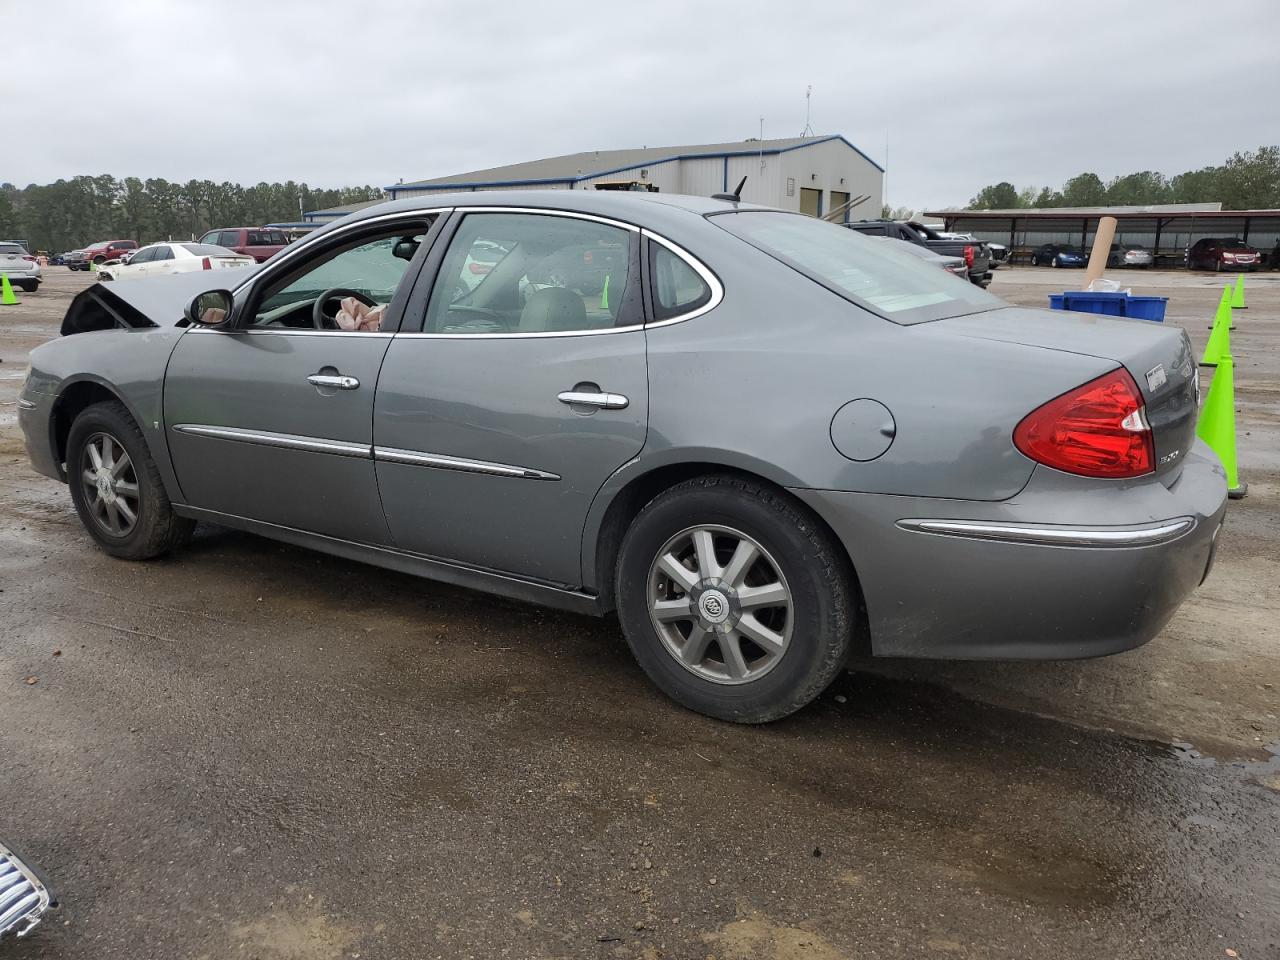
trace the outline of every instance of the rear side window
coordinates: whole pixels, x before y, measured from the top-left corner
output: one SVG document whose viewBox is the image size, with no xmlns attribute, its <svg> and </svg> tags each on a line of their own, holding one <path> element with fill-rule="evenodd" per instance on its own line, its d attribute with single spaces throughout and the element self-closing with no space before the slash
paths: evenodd
<svg viewBox="0 0 1280 960">
<path fill-rule="evenodd" d="M 225 247 L 232 247 L 240 245 L 240 231 L 222 231 L 220 237 L 218 244 Z"/>
<path fill-rule="evenodd" d="M 914 255 L 897 249 L 895 244 L 878 242 L 853 230 L 798 214 L 753 211 L 713 215 L 709 220 L 838 295 L 887 319 L 908 324 L 979 312 L 1007 306 L 1002 300 Z"/>
<path fill-rule="evenodd" d="M 175 258 L 171 248 L 164 246 L 155 248 L 156 251 L 152 258 L 155 261 L 171 260 Z"/>
<path fill-rule="evenodd" d="M 653 312 L 656 320 L 665 320 L 693 311 L 706 304 L 712 296 L 711 288 L 692 266 L 673 252 L 651 240 L 649 250 Z"/>
<path fill-rule="evenodd" d="M 256 246 L 284 245 L 286 242 L 283 234 L 278 232 L 264 231 L 248 231 L 247 245 Z"/>
</svg>

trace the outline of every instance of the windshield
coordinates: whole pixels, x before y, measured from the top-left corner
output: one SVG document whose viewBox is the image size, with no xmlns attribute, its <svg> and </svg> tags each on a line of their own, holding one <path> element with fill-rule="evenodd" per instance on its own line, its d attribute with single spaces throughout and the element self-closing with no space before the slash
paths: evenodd
<svg viewBox="0 0 1280 960">
<path fill-rule="evenodd" d="M 180 243 L 179 246 L 196 256 L 203 257 L 233 257 L 239 259 L 247 259 L 231 250 L 218 245 L 199 243 Z"/>
<path fill-rule="evenodd" d="M 799 214 L 746 211 L 711 216 L 712 222 L 850 301 L 894 322 L 910 324 L 1005 307 L 1004 302 L 973 284 L 898 248 L 898 242 L 884 243 L 844 227 Z"/>
<path fill-rule="evenodd" d="M 1223 248 L 1243 248 L 1247 246 L 1244 242 L 1236 238 L 1226 238 L 1219 241 L 1219 245 Z"/>
</svg>

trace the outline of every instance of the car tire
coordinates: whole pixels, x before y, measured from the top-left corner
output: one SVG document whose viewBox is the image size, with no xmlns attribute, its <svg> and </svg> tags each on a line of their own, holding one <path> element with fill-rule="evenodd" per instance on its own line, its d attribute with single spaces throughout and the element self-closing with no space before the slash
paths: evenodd
<svg viewBox="0 0 1280 960">
<path fill-rule="evenodd" d="M 784 493 L 761 482 L 730 475 L 710 475 L 687 480 L 662 493 L 643 508 L 630 525 L 621 544 L 615 578 L 618 615 L 628 644 L 641 667 L 659 690 L 683 706 L 711 717 L 739 723 L 764 723 L 787 716 L 815 699 L 845 666 L 857 620 L 857 596 L 853 575 L 843 550 L 817 518 Z M 715 557 L 714 565 L 704 565 L 707 552 Z M 667 574 L 677 562 L 684 573 Z M 748 607 L 747 591 L 756 593 Z"/>
<path fill-rule="evenodd" d="M 87 532 L 106 553 L 123 559 L 142 560 L 153 558 L 187 542 L 195 525 L 193 520 L 176 516 L 141 430 L 120 401 L 106 401 L 89 406 L 73 422 L 67 440 L 67 472 L 73 503 Z M 97 479 L 90 485 L 88 473 L 96 473 Z"/>
<path fill-rule="evenodd" d="M 1050 262 L 1050 265 L 1055 268 L 1061 268 L 1062 265 L 1059 256 L 1054 256 Z"/>
<path fill-rule="evenodd" d="M 17 284 L 24 292 L 33 293 L 37 291 L 39 285 L 38 281 L 21 281 Z"/>
</svg>

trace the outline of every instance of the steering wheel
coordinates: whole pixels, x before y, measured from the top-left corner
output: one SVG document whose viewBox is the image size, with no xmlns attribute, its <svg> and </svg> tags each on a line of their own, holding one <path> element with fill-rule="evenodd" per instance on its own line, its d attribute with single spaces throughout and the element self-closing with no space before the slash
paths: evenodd
<svg viewBox="0 0 1280 960">
<path fill-rule="evenodd" d="M 320 330 L 326 330 L 338 329 L 335 318 L 324 311 L 324 307 L 327 303 L 334 300 L 340 300 L 347 297 L 353 297 L 364 305 L 371 307 L 377 306 L 378 302 L 362 292 L 349 288 L 335 287 L 327 290 L 320 294 L 314 302 L 312 314 L 313 326 Z"/>
</svg>

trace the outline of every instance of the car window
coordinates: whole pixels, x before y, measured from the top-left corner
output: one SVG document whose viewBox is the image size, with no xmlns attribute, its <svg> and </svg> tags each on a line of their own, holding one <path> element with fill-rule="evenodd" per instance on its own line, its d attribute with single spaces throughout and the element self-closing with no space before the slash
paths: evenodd
<svg viewBox="0 0 1280 960">
<path fill-rule="evenodd" d="M 219 231 L 211 231 L 199 239 L 198 243 L 203 244 L 217 244 L 219 236 Z"/>
<path fill-rule="evenodd" d="M 368 308 L 386 305 L 391 301 L 414 253 L 427 232 L 421 227 L 406 228 L 402 225 L 398 231 L 369 238 L 327 251 L 300 267 L 302 272 L 292 271 L 266 289 L 254 312 L 250 325 L 313 328 L 313 307 L 318 297 L 330 290 L 342 290 L 344 296 L 354 296 Z M 337 301 L 326 304 L 328 316 L 335 314 Z M 375 324 L 362 329 L 377 329 Z"/>
<path fill-rule="evenodd" d="M 1237 238 L 1224 238 L 1218 244 L 1223 248 L 1232 249 L 1243 248 L 1247 246 L 1243 241 Z"/>
<path fill-rule="evenodd" d="M 220 235 L 219 245 L 226 247 L 232 247 L 240 245 L 240 231 L 235 230 L 231 231 L 222 231 Z"/>
<path fill-rule="evenodd" d="M 268 232 L 266 231 L 248 231 L 247 245 L 257 246 L 272 245 L 281 245 L 285 242 L 282 234 Z"/>
<path fill-rule="evenodd" d="M 0 244 L 0 253 L 7 254 L 21 254 L 25 255 L 27 251 L 17 244 L 7 244 Z"/>
<path fill-rule="evenodd" d="M 171 248 L 167 246 L 160 246 L 155 248 L 151 259 L 154 261 L 164 261 L 174 259 L 174 255 Z"/>
<path fill-rule="evenodd" d="M 451 240 L 432 291 L 424 329 L 428 332 L 458 334 L 562 332 L 611 328 L 617 324 L 631 278 L 631 232 L 622 228 L 577 218 L 539 214 L 476 213 L 467 215 Z"/>
<path fill-rule="evenodd" d="M 711 288 L 690 264 L 670 250 L 652 241 L 649 248 L 653 314 L 657 320 L 669 319 L 695 310 L 709 301 L 712 295 Z"/>
<path fill-rule="evenodd" d="M 194 255 L 200 257 L 236 257 L 241 256 L 233 251 L 220 246 L 201 242 L 202 243 L 184 243 L 177 245 Z"/>
<path fill-rule="evenodd" d="M 130 264 L 139 264 L 152 261 L 158 248 L 143 248 L 130 258 Z"/>
<path fill-rule="evenodd" d="M 846 299 L 898 323 L 916 323 L 1004 307 L 1006 303 L 966 281 L 887 244 L 881 244 L 842 227 L 799 214 L 765 211 L 747 211 L 713 215 L 709 220 Z"/>
</svg>

